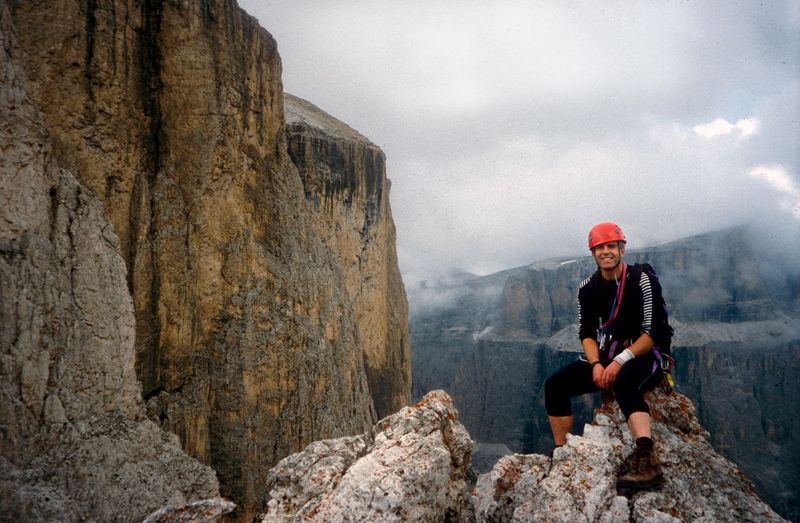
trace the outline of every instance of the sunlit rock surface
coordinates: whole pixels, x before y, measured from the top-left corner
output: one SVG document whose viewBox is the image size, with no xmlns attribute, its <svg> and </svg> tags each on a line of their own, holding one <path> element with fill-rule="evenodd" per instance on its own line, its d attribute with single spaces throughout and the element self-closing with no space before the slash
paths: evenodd
<svg viewBox="0 0 800 523">
<path fill-rule="evenodd" d="M 588 522 L 649 521 L 784 521 L 756 495 L 753 486 L 735 465 L 717 453 L 708 442 L 708 434 L 698 423 L 692 403 L 679 393 L 667 395 L 660 389 L 648 394 L 654 419 L 653 435 L 666 477 L 660 489 L 621 496 L 616 491 L 616 470 L 634 445 L 626 424 L 613 399 L 601 406 L 582 436 L 569 435 L 567 445 L 556 451 L 552 462 L 548 456 L 515 454 L 501 458 L 491 472 L 480 476 L 468 495 L 465 491 L 465 481 L 472 445 L 447 395 L 441 391 L 431 392 L 419 403 L 379 422 L 369 434 L 315 442 L 302 452 L 286 458 L 270 471 L 268 511 L 262 522 L 309 521 L 487 521 L 496 522 L 562 521 Z"/>
<path fill-rule="evenodd" d="M 615 485 L 616 471 L 633 444 L 627 425 L 613 400 L 605 403 L 598 410 L 593 424 L 586 427 L 582 437 L 569 435 L 567 445 L 556 450 L 552 459 L 542 455 L 512 455 L 502 458 L 491 472 L 480 476 L 475 491 L 475 511 L 477 520 L 498 522 L 561 521 L 587 522 L 648 521 L 676 522 L 681 521 L 785 521 L 757 496 L 751 482 L 745 478 L 735 465 L 717 453 L 708 442 L 708 434 L 697 422 L 694 406 L 686 397 L 676 393 L 666 395 L 660 389 L 648 395 L 654 421 L 652 428 L 657 451 L 661 460 L 665 478 L 664 484 L 657 490 L 639 492 L 628 497 L 618 496 Z"/>
<path fill-rule="evenodd" d="M 369 432 L 359 436 L 315 442 L 302 452 L 285 458 L 270 471 L 268 487 L 270 501 L 263 522 L 304 521 L 330 522 L 341 521 L 416 521 L 424 522 L 455 521 L 469 513 L 465 490 L 472 446 L 469 436 L 457 419 L 457 414 L 449 397 L 441 391 L 432 391 L 418 403 L 380 421 Z"/>
<path fill-rule="evenodd" d="M 363 349 L 370 394 L 379 418 L 395 412 L 410 402 L 411 360 L 407 321 L 408 309 L 403 283 L 399 272 L 395 245 L 396 235 L 389 202 L 390 183 L 386 176 L 386 163 L 384 153 L 364 136 L 305 100 L 285 93 L 284 101 L 288 150 L 301 178 L 308 211 L 316 232 L 329 251 L 335 254 L 339 267 L 343 289 L 355 314 L 357 338 L 352 341 Z"/>
</svg>

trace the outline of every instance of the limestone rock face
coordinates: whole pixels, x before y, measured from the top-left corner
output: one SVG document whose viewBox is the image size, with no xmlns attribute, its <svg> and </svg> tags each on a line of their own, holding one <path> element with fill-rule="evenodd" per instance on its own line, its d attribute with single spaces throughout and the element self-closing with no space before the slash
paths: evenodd
<svg viewBox="0 0 800 523">
<path fill-rule="evenodd" d="M 408 307 L 396 257 L 395 230 L 389 203 L 389 182 L 386 178 L 385 157 L 382 151 L 360 134 L 305 100 L 286 94 L 284 98 L 289 153 L 301 176 L 304 192 L 316 231 L 329 250 L 334 253 L 340 263 L 345 293 L 352 301 L 358 337 L 355 341 L 363 348 L 370 391 L 378 416 L 383 417 L 395 412 L 410 402 L 411 361 L 407 322 Z"/>
<path fill-rule="evenodd" d="M 215 472 L 184 454 L 176 437 L 147 420 L 134 367 L 134 314 L 117 237 L 98 199 L 55 160 L 43 117 L 29 96 L 7 3 L 0 4 L 0 264 L 0 518 L 5 521 L 139 520 L 159 506 L 219 495 Z"/>
<path fill-rule="evenodd" d="M 456 521 L 469 511 L 465 494 L 466 474 L 469 467 L 472 443 L 467 432 L 457 420 L 457 413 L 449 397 L 441 391 L 433 391 L 412 407 L 407 407 L 377 423 L 370 432 L 358 436 L 315 442 L 302 452 L 285 458 L 270 471 L 268 487 L 270 500 L 263 522 L 304 521 L 332 522 L 353 521 L 405 521 L 436 522 L 445 520 Z"/>
<path fill-rule="evenodd" d="M 242 520 L 254 516 L 269 466 L 315 440 L 364 432 L 380 417 L 407 403 L 410 395 L 410 360 L 406 330 L 406 301 L 397 269 L 383 153 L 354 134 L 340 135 L 329 116 L 320 130 L 310 119 L 285 128 L 280 58 L 273 38 L 231 0 L 200 2 L 111 0 L 85 3 L 77 2 L 8 2 L 33 101 L 39 106 L 51 140 L 54 163 L 65 168 L 99 198 L 120 242 L 115 246 L 125 261 L 135 317 L 135 364 L 150 418 L 178 436 L 185 451 L 217 470 L 223 495 L 237 502 Z M 40 387 L 31 386 L 28 396 L 42 402 Z M 35 374 L 41 369 L 32 361 L 28 372 Z"/>
<path fill-rule="evenodd" d="M 617 468 L 632 448 L 630 433 L 614 401 L 607 401 L 596 413 L 594 423 L 586 427 L 582 437 L 569 435 L 567 444 L 556 451 L 552 459 L 541 455 L 512 455 L 501 458 L 492 471 L 478 478 L 475 494 L 475 512 L 477 521 L 583 521 L 587 522 L 640 521 L 785 521 L 758 498 L 752 485 L 732 463 L 715 452 L 708 441 L 708 433 L 698 424 L 692 403 L 680 394 L 665 395 L 659 390 L 650 393 L 648 398 L 654 420 L 653 435 L 666 479 L 660 490 L 639 492 L 628 498 L 617 495 L 615 485 Z"/>
</svg>

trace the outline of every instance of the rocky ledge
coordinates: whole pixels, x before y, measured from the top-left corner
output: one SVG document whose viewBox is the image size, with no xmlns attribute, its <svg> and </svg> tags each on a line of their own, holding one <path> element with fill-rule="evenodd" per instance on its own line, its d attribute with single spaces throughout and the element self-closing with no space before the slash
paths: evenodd
<svg viewBox="0 0 800 523">
<path fill-rule="evenodd" d="M 576 521 L 589 522 L 637 521 L 785 521 L 757 496 L 751 482 L 729 461 L 714 451 L 708 440 L 708 433 L 698 424 L 693 404 L 682 394 L 651 393 L 649 399 L 654 420 L 653 432 L 666 479 L 658 491 L 639 492 L 628 497 L 618 495 L 615 486 L 616 470 L 633 445 L 622 415 L 610 397 L 595 413 L 593 424 L 586 427 L 582 437 L 569 435 L 567 444 L 555 452 L 554 457 L 515 454 L 501 458 L 491 472 L 480 476 L 471 492 L 466 487 L 472 444 L 448 396 L 440 390 L 427 394 L 421 402 L 377 423 L 371 432 L 360 436 L 315 442 L 302 452 L 286 458 L 269 472 L 269 509 L 262 522 L 303 521 Z"/>
<path fill-rule="evenodd" d="M 407 407 L 375 424 L 371 431 L 362 435 L 315 442 L 299 453 L 287 457 L 270 471 L 268 488 L 270 500 L 263 522 L 304 521 L 324 522 L 347 521 L 414 521 L 418 522 L 456 520 L 468 510 L 469 504 L 466 493 L 466 477 L 470 464 L 472 442 L 465 428 L 457 420 L 457 413 L 449 396 L 441 391 L 433 391 L 412 407 Z"/>
<path fill-rule="evenodd" d="M 634 444 L 615 401 L 606 400 L 595 413 L 593 424 L 585 426 L 583 437 L 569 435 L 567 444 L 555 452 L 552 459 L 541 455 L 513 455 L 502 458 L 490 473 L 480 476 L 475 491 L 475 510 L 478 521 L 646 521 L 650 522 L 705 521 L 785 521 L 756 495 L 753 485 L 734 464 L 717 453 L 709 443 L 709 434 L 698 423 L 694 406 L 685 396 L 677 393 L 667 394 L 655 390 L 648 398 L 654 421 L 652 430 L 666 479 L 659 490 L 640 492 L 630 497 L 618 496 L 615 485 L 616 470 Z"/>
</svg>

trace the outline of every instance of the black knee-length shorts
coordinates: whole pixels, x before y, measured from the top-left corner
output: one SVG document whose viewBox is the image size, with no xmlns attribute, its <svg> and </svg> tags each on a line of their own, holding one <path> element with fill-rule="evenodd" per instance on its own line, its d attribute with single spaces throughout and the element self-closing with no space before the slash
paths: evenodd
<svg viewBox="0 0 800 523">
<path fill-rule="evenodd" d="M 644 392 L 655 387 L 660 381 L 663 375 L 655 356 L 652 351 L 644 355 L 634 358 L 622 367 L 612 386 L 615 397 L 626 419 L 634 412 L 650 412 L 647 404 L 644 399 Z M 545 383 L 545 407 L 549 416 L 568 416 L 572 414 L 571 397 L 601 391 L 592 381 L 592 366 L 586 361 L 578 360 L 563 367 L 548 378 Z"/>
</svg>

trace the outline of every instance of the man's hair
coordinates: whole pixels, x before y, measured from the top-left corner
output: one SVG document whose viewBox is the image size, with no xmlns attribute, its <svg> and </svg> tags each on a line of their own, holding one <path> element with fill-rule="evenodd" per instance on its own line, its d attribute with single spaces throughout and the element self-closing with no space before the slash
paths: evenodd
<svg viewBox="0 0 800 523">
<path fill-rule="evenodd" d="M 626 241 L 622 240 L 619 240 L 615 242 L 606 242 L 602 244 L 600 244 L 592 248 L 591 251 L 593 254 L 595 251 L 595 249 L 599 248 L 599 247 L 608 243 L 616 243 L 618 248 L 620 250 L 626 245 Z"/>
</svg>

